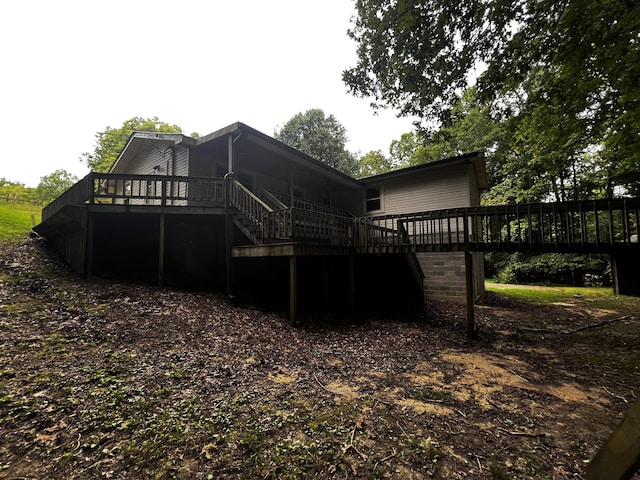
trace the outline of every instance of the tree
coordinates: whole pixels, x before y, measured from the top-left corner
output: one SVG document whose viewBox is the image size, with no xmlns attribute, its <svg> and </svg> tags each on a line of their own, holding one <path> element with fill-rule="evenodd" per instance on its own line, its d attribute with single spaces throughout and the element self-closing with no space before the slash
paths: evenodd
<svg viewBox="0 0 640 480">
<path fill-rule="evenodd" d="M 447 127 L 442 127 L 436 132 L 430 134 L 421 130 L 403 134 L 399 140 L 393 140 L 390 146 L 391 161 L 394 167 L 404 167 L 438 160 L 476 151 L 483 151 L 487 156 L 489 170 L 492 174 L 501 157 L 499 148 L 503 139 L 503 125 L 491 118 L 488 106 L 481 104 L 477 98 L 477 90 L 473 87 L 466 90 L 455 102 L 452 109 L 451 123 Z"/>
<path fill-rule="evenodd" d="M 99 132 L 95 134 L 96 142 L 94 151 L 84 153 L 81 160 L 93 171 L 100 172 L 107 172 L 111 167 L 117 158 L 131 134 L 135 131 L 160 132 L 169 133 L 181 133 L 181 128 L 161 121 L 156 117 L 146 119 L 139 117 L 135 117 L 123 122 L 123 125 L 119 128 L 106 127 L 104 132 Z"/>
<path fill-rule="evenodd" d="M 52 201 L 77 182 L 78 178 L 67 171 L 63 169 L 59 169 L 48 175 L 41 177 L 40 182 L 36 188 L 36 195 L 39 201 L 43 203 L 48 203 Z"/>
<path fill-rule="evenodd" d="M 26 187 L 21 183 L 8 180 L 4 178 L 0 178 L 0 199 L 1 199 L 7 202 L 24 202 L 31 201 L 33 196 L 33 189 Z"/>
<path fill-rule="evenodd" d="M 275 131 L 274 138 L 293 147 L 314 158 L 321 161 L 334 168 L 350 175 L 355 175 L 358 170 L 358 161 L 354 154 L 346 150 L 347 135 L 345 127 L 332 115 L 326 116 L 322 109 L 311 109 L 303 113 L 298 113 L 285 123 L 281 129 Z"/>
<path fill-rule="evenodd" d="M 358 44 L 358 60 L 356 66 L 343 72 L 343 79 L 352 94 L 374 98 L 375 105 L 388 105 L 430 121 L 432 134 L 440 126 L 448 127 L 452 123 L 456 98 L 484 62 L 486 68 L 477 81 L 479 100 L 492 107 L 492 116 L 510 121 L 511 146 L 523 148 L 533 147 L 537 152 L 525 154 L 537 162 L 540 169 L 552 167 L 556 180 L 588 152 L 598 151 L 603 180 L 609 183 L 606 194 L 611 196 L 617 188 L 640 195 L 640 81 L 640 3 L 624 0 L 488 0 L 484 2 L 451 2 L 447 0 L 356 0 L 357 14 L 349 34 Z"/>
<path fill-rule="evenodd" d="M 392 165 L 391 160 L 386 157 L 379 149 L 375 151 L 371 151 L 360 158 L 360 170 L 358 176 L 363 177 L 384 173 L 392 169 Z"/>
</svg>

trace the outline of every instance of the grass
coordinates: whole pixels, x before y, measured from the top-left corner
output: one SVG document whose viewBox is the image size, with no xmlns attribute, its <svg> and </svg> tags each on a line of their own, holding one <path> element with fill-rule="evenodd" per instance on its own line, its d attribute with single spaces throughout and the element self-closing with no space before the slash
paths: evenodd
<svg viewBox="0 0 640 480">
<path fill-rule="evenodd" d="M 524 285 L 503 284 L 489 280 L 485 282 L 485 290 L 516 299 L 545 304 L 571 303 L 578 300 L 597 303 L 598 308 L 611 308 L 618 309 L 624 306 L 624 310 L 629 310 L 633 313 L 640 309 L 640 298 L 616 295 L 611 287 L 585 287 L 563 286 L 546 286 Z"/>
<path fill-rule="evenodd" d="M 41 208 L 30 204 L 22 204 L 6 202 L 0 202 L 0 242 L 13 242 L 18 241 L 23 237 L 28 234 L 32 227 L 32 215 L 35 216 L 36 223 L 40 222 Z"/>
</svg>

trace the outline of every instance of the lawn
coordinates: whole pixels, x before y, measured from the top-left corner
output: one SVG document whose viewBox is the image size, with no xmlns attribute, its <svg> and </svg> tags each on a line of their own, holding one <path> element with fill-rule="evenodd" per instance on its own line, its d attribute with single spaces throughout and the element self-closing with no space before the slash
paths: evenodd
<svg viewBox="0 0 640 480">
<path fill-rule="evenodd" d="M 600 309 L 615 309 L 630 314 L 634 314 L 640 311 L 640 298 L 621 296 L 615 294 L 612 287 L 586 287 L 564 286 L 544 286 L 503 284 L 490 281 L 485 281 L 486 291 L 513 299 L 548 305 L 570 305 L 578 302 L 584 305 L 596 306 Z"/>
<path fill-rule="evenodd" d="M 28 204 L 24 204 L 8 202 L 0 202 L 0 242 L 11 241 L 16 241 L 21 239 L 28 234 L 32 227 L 32 215 L 34 217 L 36 224 L 40 222 L 41 211 L 41 207 Z"/>
</svg>

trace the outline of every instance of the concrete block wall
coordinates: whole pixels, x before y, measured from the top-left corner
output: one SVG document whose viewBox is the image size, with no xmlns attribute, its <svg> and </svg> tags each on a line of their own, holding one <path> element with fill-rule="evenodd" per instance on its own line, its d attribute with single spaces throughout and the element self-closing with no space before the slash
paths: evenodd
<svg viewBox="0 0 640 480">
<path fill-rule="evenodd" d="M 464 303 L 466 302 L 466 288 L 465 261 L 463 252 L 431 252 L 429 253 L 417 253 L 416 255 L 425 276 L 424 280 L 425 298 L 438 300 L 453 301 Z"/>
</svg>

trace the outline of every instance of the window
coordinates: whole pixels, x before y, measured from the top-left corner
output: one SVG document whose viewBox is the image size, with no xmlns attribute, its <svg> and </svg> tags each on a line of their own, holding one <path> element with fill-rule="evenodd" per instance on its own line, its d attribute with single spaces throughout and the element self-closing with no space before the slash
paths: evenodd
<svg viewBox="0 0 640 480">
<path fill-rule="evenodd" d="M 366 212 L 382 210 L 382 191 L 381 186 L 371 186 L 367 187 L 366 192 Z"/>
</svg>

